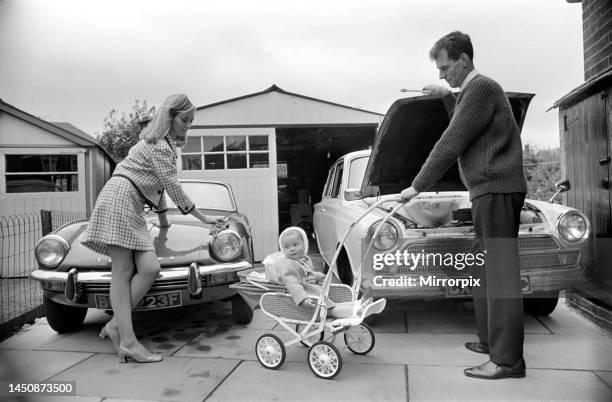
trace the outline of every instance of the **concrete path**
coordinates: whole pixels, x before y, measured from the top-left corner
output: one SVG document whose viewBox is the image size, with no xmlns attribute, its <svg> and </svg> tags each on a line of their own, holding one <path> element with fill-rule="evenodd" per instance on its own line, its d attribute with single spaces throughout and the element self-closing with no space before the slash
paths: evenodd
<svg viewBox="0 0 612 402">
<path fill-rule="evenodd" d="M 612 401 L 612 337 L 561 302 L 553 314 L 546 318 L 526 316 L 525 358 L 528 368 L 527 378 L 487 381 L 467 378 L 463 374 L 463 368 L 484 362 L 488 357 L 467 351 L 462 343 L 474 339 L 475 321 L 466 304 L 448 301 L 428 302 L 391 302 L 373 326 L 376 336 L 376 345 L 370 354 L 365 356 L 354 355 L 345 346 L 341 335 L 335 342 L 343 356 L 342 374 L 330 381 L 318 379 L 311 372 L 306 362 L 307 348 L 297 345 L 287 347 L 287 358 L 283 366 L 276 371 L 263 368 L 256 359 L 254 349 L 257 338 L 267 331 L 289 340 L 288 333 L 258 310 L 251 325 L 243 326 L 232 323 L 229 303 L 217 303 L 178 310 L 135 314 L 135 327 L 144 344 L 165 356 L 163 362 L 156 364 L 120 364 L 110 342 L 97 337 L 98 330 L 109 317 L 100 311 L 89 310 L 84 329 L 76 333 L 61 335 L 56 333 L 41 319 L 0 344 L 0 385 L 12 382 L 75 381 L 76 395 L 69 396 L 13 397 L 0 389 L 1 400 L 68 401 L 290 401 L 542 401 Z"/>
</svg>

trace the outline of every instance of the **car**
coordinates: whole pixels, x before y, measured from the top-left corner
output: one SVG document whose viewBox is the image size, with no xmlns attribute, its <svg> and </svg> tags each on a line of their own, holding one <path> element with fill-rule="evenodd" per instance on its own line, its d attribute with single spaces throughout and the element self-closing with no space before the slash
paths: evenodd
<svg viewBox="0 0 612 402">
<path fill-rule="evenodd" d="M 461 181 L 457 164 L 447 171 L 437 184 L 397 210 L 388 220 L 383 221 L 400 198 L 399 193 L 410 184 L 449 122 L 449 117 L 441 98 L 432 95 L 397 100 L 390 108 L 377 133 L 371 149 L 349 153 L 340 158 L 331 166 L 320 202 L 314 205 L 314 231 L 324 262 L 329 266 L 337 247 L 341 248 L 336 262 L 337 276 L 343 283 L 350 284 L 359 272 L 363 287 L 371 287 L 377 297 L 430 299 L 471 296 L 472 285 L 478 285 L 471 273 L 484 263 L 484 255 L 472 254 L 474 234 L 469 195 Z M 584 257 L 590 232 L 590 221 L 581 211 L 548 201 L 526 199 L 522 210 L 518 243 L 524 306 L 527 312 L 536 315 L 548 315 L 556 308 L 561 288 L 584 279 L 585 266 Z M 521 129 L 532 94 L 507 93 L 516 120 Z M 345 232 L 374 203 L 381 200 L 389 201 L 375 208 L 353 227 L 346 240 L 341 244 Z M 569 190 L 569 182 L 559 183 L 559 192 Z"/>
<path fill-rule="evenodd" d="M 168 209 L 167 216 L 171 226 L 164 228 L 159 227 L 156 214 L 149 210 L 144 213 L 161 267 L 161 271 L 151 288 L 134 310 L 156 310 L 204 303 L 220 300 L 231 300 L 233 320 L 241 324 L 250 323 L 253 311 L 229 285 L 238 281 L 238 272 L 252 268 L 254 259 L 251 232 L 247 217 L 238 211 L 231 187 L 225 183 L 201 180 L 180 180 L 185 192 L 203 213 L 218 217 L 227 217 L 228 227 L 220 231 L 212 225 L 205 224 L 190 215 L 183 215 L 166 193 Z M 41 238 L 34 247 L 38 267 L 30 276 L 40 282 L 43 293 L 43 303 L 49 325 L 59 333 L 75 331 L 81 327 L 88 308 L 112 310 L 109 293 L 111 277 L 111 262 L 109 257 L 92 251 L 81 244 L 81 238 L 88 223 L 86 219 L 67 224 Z"/>
</svg>

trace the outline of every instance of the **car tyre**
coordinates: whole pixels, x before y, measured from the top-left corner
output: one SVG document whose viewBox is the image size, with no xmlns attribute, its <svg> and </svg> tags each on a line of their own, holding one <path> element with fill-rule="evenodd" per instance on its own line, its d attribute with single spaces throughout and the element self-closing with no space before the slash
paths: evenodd
<svg viewBox="0 0 612 402">
<path fill-rule="evenodd" d="M 81 328 L 88 310 L 87 308 L 66 305 L 55 302 L 49 297 L 45 295 L 43 298 L 43 303 L 48 324 L 54 330 L 59 333 L 67 333 L 75 331 Z"/>
<path fill-rule="evenodd" d="M 253 312 L 250 306 L 246 302 L 240 295 L 235 295 L 231 298 L 232 310 L 232 316 L 235 323 L 240 324 L 249 324 L 252 320 L 253 316 Z"/>
<path fill-rule="evenodd" d="M 553 291 L 549 292 L 545 292 L 533 293 L 532 297 L 524 298 L 523 303 L 524 307 L 524 311 L 529 314 L 536 316 L 547 316 L 551 314 L 555 309 L 558 303 L 559 295 L 559 291 Z"/>
</svg>

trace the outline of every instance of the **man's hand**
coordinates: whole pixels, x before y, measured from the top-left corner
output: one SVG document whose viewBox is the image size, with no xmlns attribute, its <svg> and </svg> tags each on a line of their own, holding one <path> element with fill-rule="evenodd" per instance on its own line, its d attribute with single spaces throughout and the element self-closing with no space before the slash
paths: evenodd
<svg viewBox="0 0 612 402">
<path fill-rule="evenodd" d="M 422 92 L 426 95 L 444 96 L 445 95 L 451 92 L 448 88 L 442 86 L 431 84 L 432 85 L 427 85 L 423 87 Z"/>
<path fill-rule="evenodd" d="M 418 190 L 417 192 L 412 186 L 402 190 L 402 191 L 400 195 L 404 200 L 408 201 L 410 200 L 419 194 Z"/>
</svg>

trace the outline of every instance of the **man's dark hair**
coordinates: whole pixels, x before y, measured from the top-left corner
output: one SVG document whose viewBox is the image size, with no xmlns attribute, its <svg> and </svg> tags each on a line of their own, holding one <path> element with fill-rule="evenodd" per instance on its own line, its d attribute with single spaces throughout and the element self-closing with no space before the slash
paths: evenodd
<svg viewBox="0 0 612 402">
<path fill-rule="evenodd" d="M 473 49 L 470 37 L 466 34 L 459 31 L 454 31 L 440 38 L 434 45 L 430 51 L 429 56 L 432 61 L 436 60 L 441 50 L 446 49 L 449 59 L 457 61 L 462 53 L 466 53 L 472 62 L 473 60 Z"/>
</svg>

